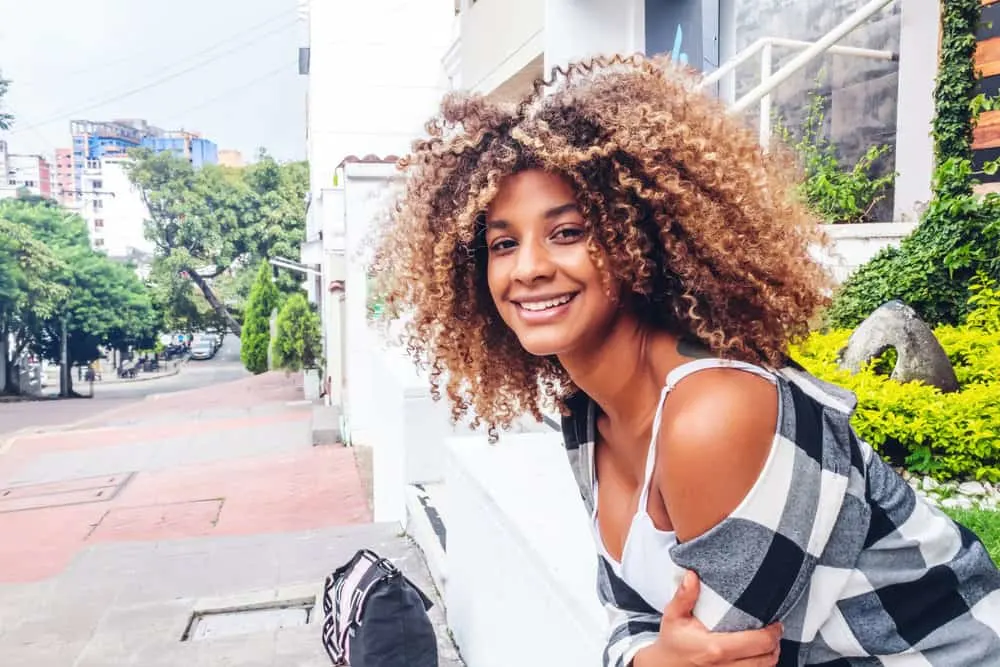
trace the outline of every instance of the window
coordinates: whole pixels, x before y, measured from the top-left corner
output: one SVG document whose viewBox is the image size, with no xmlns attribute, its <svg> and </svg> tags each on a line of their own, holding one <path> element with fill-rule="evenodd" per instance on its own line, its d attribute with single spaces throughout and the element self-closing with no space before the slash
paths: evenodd
<svg viewBox="0 0 1000 667">
<path fill-rule="evenodd" d="M 98 218 L 94 220 L 94 225 L 95 229 L 102 229 L 104 226 L 104 220 L 102 219 Z"/>
<path fill-rule="evenodd" d="M 95 199 L 93 202 L 93 209 L 95 210 L 99 210 L 103 209 L 103 201 L 99 199 Z"/>
<path fill-rule="evenodd" d="M 8 185 L 11 186 L 15 186 L 17 185 L 17 181 L 14 179 L 8 179 Z"/>
<path fill-rule="evenodd" d="M 95 238 L 94 241 L 94 246 L 97 247 L 103 247 L 105 243 L 103 238 Z"/>
<path fill-rule="evenodd" d="M 88 169 L 100 169 L 100 160 L 94 160 L 88 159 L 86 163 Z"/>
<path fill-rule="evenodd" d="M 36 187 L 36 182 L 30 180 L 26 180 L 24 183 L 24 187 L 26 187 L 31 188 Z"/>
<path fill-rule="evenodd" d="M 103 188 L 103 181 L 101 180 L 94 180 L 93 183 L 93 189 L 96 190 L 102 190 Z"/>
</svg>

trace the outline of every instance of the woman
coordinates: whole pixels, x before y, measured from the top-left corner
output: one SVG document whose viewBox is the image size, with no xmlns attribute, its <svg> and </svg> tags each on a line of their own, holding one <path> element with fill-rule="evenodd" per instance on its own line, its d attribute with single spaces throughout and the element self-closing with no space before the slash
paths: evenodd
<svg viewBox="0 0 1000 667">
<path fill-rule="evenodd" d="M 691 81 L 658 61 L 619 58 L 570 67 L 517 107 L 461 95 L 447 98 L 439 117 L 403 164 L 407 187 L 376 253 L 389 307 L 410 316 L 407 344 L 416 359 L 431 361 L 433 389 L 446 388 L 456 420 L 467 414 L 500 428 L 527 411 L 537 416 L 553 402 L 561 407 L 567 452 L 592 521 L 600 564 L 599 594 L 613 621 L 604 659 L 606 665 L 925 665 L 959 667 L 1000 663 L 1000 575 L 976 537 L 924 503 L 849 427 L 853 395 L 812 378 L 785 357 L 789 342 L 808 333 L 808 324 L 825 303 L 826 276 L 809 254 L 819 229 L 794 194 L 795 176 L 777 151 L 764 156 L 751 133 L 730 118 L 722 105 L 696 92 Z"/>
</svg>

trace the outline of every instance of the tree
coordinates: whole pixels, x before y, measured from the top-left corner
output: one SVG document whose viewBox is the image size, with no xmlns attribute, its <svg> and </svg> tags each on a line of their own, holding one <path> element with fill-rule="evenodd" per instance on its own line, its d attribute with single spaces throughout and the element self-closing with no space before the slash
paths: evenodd
<svg viewBox="0 0 1000 667">
<path fill-rule="evenodd" d="M 15 362 L 21 357 L 31 340 L 27 325 L 33 317 L 51 317 L 57 307 L 68 295 L 68 289 L 57 281 L 65 266 L 47 246 L 34 238 L 29 227 L 22 223 L 4 219 L 4 210 L 0 207 L 0 358 L 1 368 L 0 385 L 6 393 L 18 393 L 18 380 L 14 372 Z M 13 349 L 8 349 L 9 342 L 13 342 Z"/>
<path fill-rule="evenodd" d="M 321 364 L 321 338 L 319 317 L 310 307 L 305 296 L 300 292 L 289 297 L 280 311 L 277 318 L 273 355 L 275 365 L 289 371 L 299 371 L 305 368 L 313 368 Z"/>
<path fill-rule="evenodd" d="M 13 122 L 13 116 L 7 113 L 0 111 L 0 130 L 9 130 Z M 1 103 L 8 90 L 10 82 L 6 80 L 0 74 L 0 101 Z"/>
<path fill-rule="evenodd" d="M 99 345 L 122 349 L 129 346 L 149 346 L 155 337 L 159 322 L 149 291 L 138 278 L 133 267 L 116 262 L 90 248 L 85 220 L 48 202 L 0 201 L 0 219 L 6 220 L 6 227 L 27 234 L 27 242 L 21 242 L 21 247 L 32 249 L 35 265 L 44 268 L 31 283 L 26 278 L 22 281 L 29 293 L 39 297 L 22 297 L 23 303 L 5 326 L 11 330 L 19 348 L 27 348 L 52 361 L 60 360 L 64 326 L 67 335 L 68 363 L 85 363 L 97 358 Z M 17 277 L 16 272 L 8 269 L 4 275 Z"/>
<path fill-rule="evenodd" d="M 241 339 L 241 358 L 246 369 L 257 374 L 265 372 L 268 368 L 268 352 L 270 345 L 270 316 L 279 303 L 279 292 L 271 277 L 272 272 L 267 262 L 262 262 L 248 297 Z"/>
<path fill-rule="evenodd" d="M 303 163 L 279 164 L 264 153 L 256 164 L 239 170 L 210 164 L 196 170 L 188 162 L 169 153 L 155 154 L 148 150 L 133 151 L 134 161 L 130 167 L 130 178 L 139 189 L 149 210 L 146 235 L 156 246 L 156 261 L 192 281 L 210 305 L 238 336 L 242 327 L 213 287 L 213 282 L 228 272 L 277 256 L 294 255 L 304 238 L 308 170 Z M 283 288 L 292 279 L 284 278 L 280 283 Z"/>
</svg>

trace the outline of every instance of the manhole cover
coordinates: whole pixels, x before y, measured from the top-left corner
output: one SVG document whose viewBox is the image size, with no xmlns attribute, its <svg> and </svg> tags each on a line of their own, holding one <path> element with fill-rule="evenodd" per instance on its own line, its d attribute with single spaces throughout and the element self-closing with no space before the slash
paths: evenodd
<svg viewBox="0 0 1000 667">
<path fill-rule="evenodd" d="M 133 475 L 132 472 L 102 476 L 72 479 L 43 483 L 14 486 L 0 489 L 0 513 L 13 512 L 109 501 L 114 498 Z"/>
<path fill-rule="evenodd" d="M 246 634 L 289 627 L 306 625 L 310 622 L 315 602 L 314 598 L 300 600 L 282 601 L 248 607 L 195 612 L 192 616 L 187 629 L 181 639 L 183 641 L 196 641 L 221 637 Z"/>
</svg>

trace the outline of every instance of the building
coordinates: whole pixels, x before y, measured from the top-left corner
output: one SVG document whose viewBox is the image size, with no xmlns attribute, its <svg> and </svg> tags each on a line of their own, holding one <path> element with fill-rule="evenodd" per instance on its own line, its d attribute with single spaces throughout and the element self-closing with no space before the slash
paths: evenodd
<svg viewBox="0 0 1000 667">
<path fill-rule="evenodd" d="M 141 145 L 152 150 L 157 153 L 170 152 L 177 156 L 187 160 L 197 169 L 207 164 L 218 164 L 218 150 L 215 143 L 201 137 L 198 133 L 182 131 L 164 132 L 157 136 L 147 136 L 142 139 Z"/>
<path fill-rule="evenodd" d="M 449 86 L 441 66 L 441 56 L 451 40 L 455 14 L 453 0 L 432 0 L 404 3 L 393 0 L 371 0 L 361 3 L 332 3 L 321 0 L 300 0 L 300 15 L 307 23 L 308 44 L 300 52 L 297 71 L 308 77 L 307 110 L 307 153 L 310 166 L 310 196 L 308 205 L 306 239 L 299 258 L 310 299 L 319 306 L 324 330 L 324 345 L 330 389 L 330 400 L 339 406 L 345 375 L 361 375 L 342 365 L 363 361 L 365 354 L 355 354 L 350 346 L 362 344 L 362 332 L 346 333 L 347 321 L 363 328 L 367 279 L 362 264 L 347 262 L 346 257 L 359 249 L 365 227 L 348 227 L 344 186 L 345 165 L 373 183 L 382 181 L 381 172 L 391 171 L 396 157 L 407 152 Z M 345 314 L 362 312 L 360 319 Z"/>
<path fill-rule="evenodd" d="M 76 207 L 77 201 L 73 162 L 73 150 L 69 148 L 61 148 L 55 150 L 55 160 L 53 172 L 53 195 L 63 207 L 72 209 Z"/>
<path fill-rule="evenodd" d="M 40 155 L 26 155 L 10 153 L 6 142 L 0 140 L 0 168 L 3 176 L 0 180 L 0 198 L 11 198 L 19 196 L 30 195 L 48 198 L 52 197 L 52 178 L 51 167 L 46 158 Z"/>
<path fill-rule="evenodd" d="M 104 251 L 111 257 L 136 261 L 141 265 L 152 256 L 153 248 L 144 237 L 144 224 L 149 214 L 139 193 L 127 177 L 128 150 L 144 147 L 156 152 L 170 152 L 189 161 L 195 168 L 217 163 L 217 149 L 214 143 L 193 132 L 177 131 L 166 132 L 141 119 L 128 119 L 102 122 L 80 120 L 71 122 L 73 145 L 70 154 L 71 164 L 67 165 L 65 150 L 57 151 L 56 178 L 62 191 L 64 205 L 78 212 L 87 222 L 94 248 Z"/>
<path fill-rule="evenodd" d="M 861 0 L 642 0 L 459 0 L 459 30 L 444 62 L 454 86 L 510 99 L 528 93 L 533 81 L 557 65 L 600 54 L 626 53 L 669 54 L 676 60 L 710 73 L 723 64 L 746 59 L 718 82 L 718 93 L 733 103 L 760 84 L 762 69 L 770 76 L 865 5 Z M 929 199 L 932 151 L 929 135 L 936 53 L 924 46 L 935 41 L 938 4 L 889 1 L 837 42 L 836 47 L 791 73 L 746 114 L 751 122 L 759 122 L 760 109 L 769 117 L 776 114 L 793 126 L 803 118 L 810 90 L 826 97 L 832 139 L 847 160 L 855 159 L 871 145 L 886 143 L 893 149 L 885 170 L 895 169 L 898 173 L 893 194 L 880 212 L 883 220 L 914 220 L 921 205 Z M 907 136 L 907 142 L 897 142 L 897 136 Z"/>
<path fill-rule="evenodd" d="M 125 169 L 130 159 L 126 157 L 105 157 L 84 170 L 78 210 L 79 214 L 87 223 L 93 247 L 116 259 L 130 259 L 142 264 L 151 260 L 154 246 L 144 238 L 144 223 L 148 216 L 148 210 L 137 188 L 131 182 Z"/>
<path fill-rule="evenodd" d="M 245 166 L 245 162 L 242 154 L 240 151 L 233 149 L 220 149 L 218 152 L 218 165 L 234 168 L 241 168 Z"/>
</svg>

